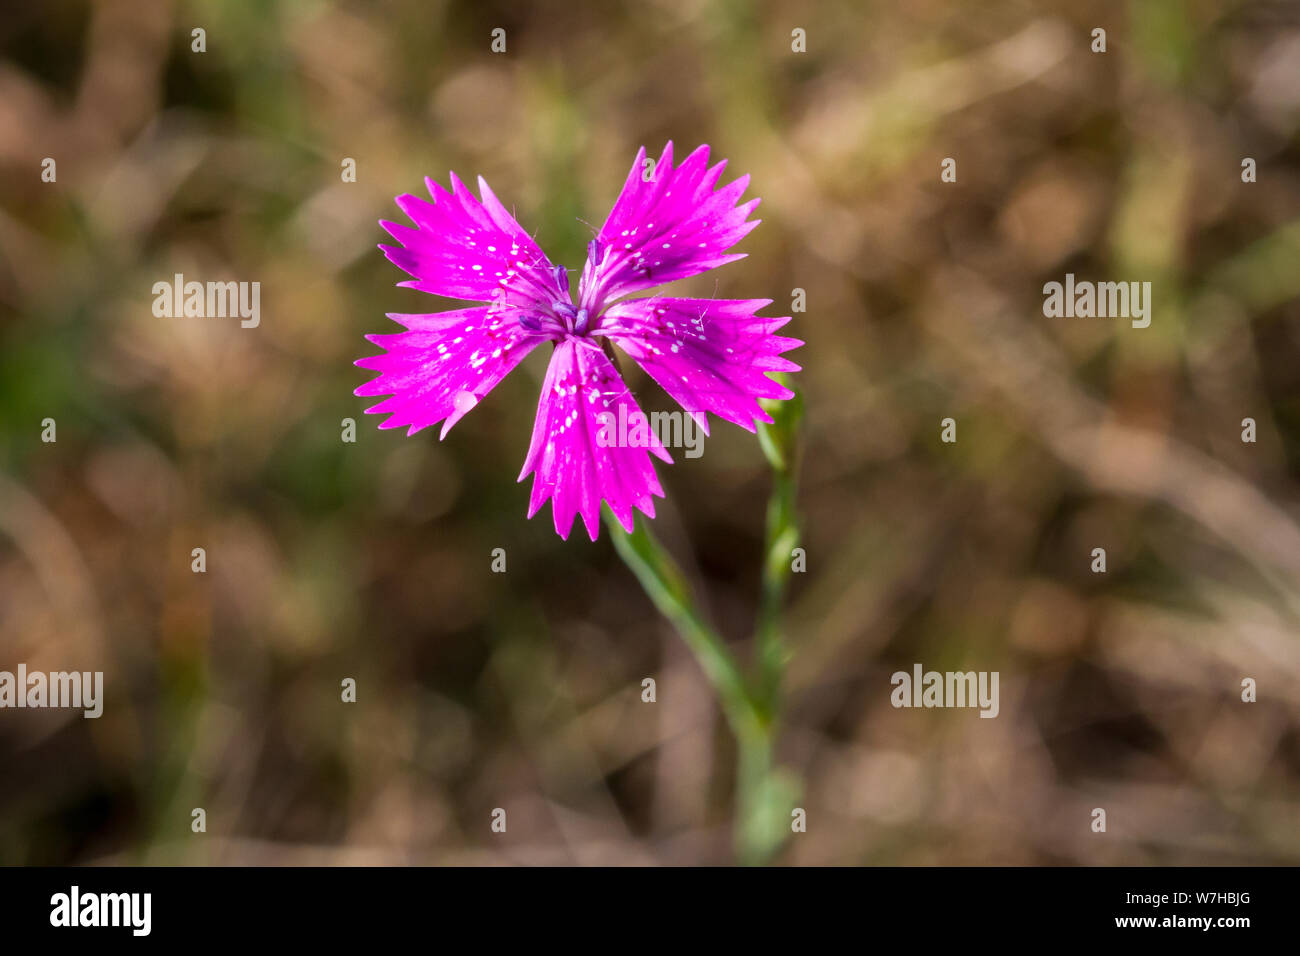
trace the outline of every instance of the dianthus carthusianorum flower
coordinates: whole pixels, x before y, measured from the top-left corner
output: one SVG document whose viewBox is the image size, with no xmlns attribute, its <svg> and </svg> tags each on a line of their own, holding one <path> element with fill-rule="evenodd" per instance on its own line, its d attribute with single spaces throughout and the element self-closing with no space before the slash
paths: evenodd
<svg viewBox="0 0 1300 956">
<path fill-rule="evenodd" d="M 607 220 L 590 244 L 574 302 L 566 268 L 552 263 L 479 177 L 480 200 L 452 172 L 450 193 L 426 177 L 433 203 L 407 193 L 395 201 L 415 226 L 380 222 L 400 245 L 380 247 L 391 261 L 414 278 L 399 285 L 480 305 L 432 314 L 389 314 L 407 331 L 366 337 L 387 351 L 354 363 L 382 374 L 356 389 L 357 396 L 390 396 L 366 411 L 387 416 L 380 428 L 407 427 L 409 435 L 442 421 L 442 437 L 532 350 L 547 341 L 554 346 L 541 395 L 531 442 L 519 480 L 534 474 L 529 517 L 551 498 L 555 530 L 566 539 L 576 514 L 581 514 L 592 541 L 597 537 L 602 499 L 630 533 L 633 506 L 654 517 L 653 496 L 664 496 L 649 455 L 672 461 L 655 435 L 633 447 L 596 440 L 606 415 L 632 421 L 642 414 L 603 344 L 611 341 L 634 360 L 708 432 L 707 412 L 754 432 L 756 420 L 772 422 L 757 399 L 788 399 L 794 394 L 766 373 L 800 369 L 780 354 L 804 343 L 773 334 L 791 319 L 756 315 L 771 299 L 731 300 L 627 296 L 743 258 L 726 252 L 760 222 L 747 220 L 759 199 L 736 205 L 749 181 L 746 175 L 715 191 L 726 161 L 708 167 L 708 146 L 701 146 L 674 168 L 671 141 L 645 181 L 643 147 Z"/>
</svg>

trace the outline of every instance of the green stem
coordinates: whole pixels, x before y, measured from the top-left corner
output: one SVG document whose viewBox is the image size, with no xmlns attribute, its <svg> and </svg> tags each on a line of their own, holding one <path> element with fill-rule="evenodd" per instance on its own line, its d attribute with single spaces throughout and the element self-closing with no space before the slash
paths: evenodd
<svg viewBox="0 0 1300 956">
<path fill-rule="evenodd" d="M 781 709 L 782 679 L 789 654 L 785 644 L 781 616 L 799 532 L 796 510 L 798 451 L 797 428 L 802 406 L 798 402 L 769 409 L 778 417 L 772 426 L 759 423 L 759 441 L 773 469 L 773 486 L 766 513 L 761 592 L 755 635 L 756 680 L 753 694 L 759 719 L 755 734 L 739 738 L 738 819 L 742 863 L 763 863 L 776 852 L 789 835 L 787 814 L 797 796 L 798 782 L 782 775 L 776 765 L 774 749 Z"/>
<path fill-rule="evenodd" d="M 761 865 L 771 858 L 784 840 L 785 808 L 777 805 L 779 792 L 774 779 L 774 746 L 775 722 L 756 722 L 748 733 L 737 735 L 738 751 L 735 839 L 738 861 L 747 866 Z"/>
<path fill-rule="evenodd" d="M 633 572 L 656 607 L 674 626 L 718 694 L 725 716 L 738 738 L 747 732 L 754 719 L 754 710 L 745 678 L 735 658 L 722 639 L 704 620 L 696 606 L 688 584 L 676 563 L 649 530 L 644 519 L 637 515 L 632 533 L 626 533 L 606 508 L 605 520 L 618 555 Z"/>
<path fill-rule="evenodd" d="M 750 866 L 768 861 L 789 835 L 789 814 L 798 793 L 798 781 L 775 765 L 775 741 L 779 715 L 782 677 L 787 658 L 780 617 L 799 534 L 795 504 L 797 486 L 798 428 L 803 406 L 797 396 L 791 402 L 774 402 L 768 410 L 774 417 L 773 425 L 759 424 L 759 441 L 772 467 L 774 483 L 767 510 L 761 595 L 755 634 L 755 672 L 751 681 L 721 638 L 700 614 L 684 575 L 638 514 L 632 533 L 625 532 L 607 508 L 603 514 L 616 549 L 658 609 L 672 623 L 697 660 L 714 689 L 737 742 L 737 770 L 735 839 L 738 861 Z"/>
<path fill-rule="evenodd" d="M 632 532 L 627 534 L 606 509 L 605 520 L 618 554 L 633 572 L 656 607 L 673 625 L 695 657 L 716 693 L 738 746 L 736 840 L 738 859 L 748 865 L 765 862 L 777 845 L 771 837 L 770 814 L 763 811 L 771 802 L 768 797 L 772 765 L 773 727 L 770 704 L 759 699 L 732 652 L 720 636 L 703 620 L 680 568 L 648 528 L 645 520 L 638 515 Z"/>
<path fill-rule="evenodd" d="M 759 698 L 770 708 L 773 719 L 779 707 L 781 690 L 780 682 L 788 658 L 781 625 L 781 615 L 793 559 L 793 553 L 798 544 L 799 532 L 795 510 L 796 482 L 792 468 L 774 469 L 774 485 L 767 509 L 761 596 L 756 631 Z"/>
</svg>

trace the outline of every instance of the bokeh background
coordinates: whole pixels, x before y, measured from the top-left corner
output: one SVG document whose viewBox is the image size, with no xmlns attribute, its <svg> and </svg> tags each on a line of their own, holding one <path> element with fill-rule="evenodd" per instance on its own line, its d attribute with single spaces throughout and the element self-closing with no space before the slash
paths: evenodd
<svg viewBox="0 0 1300 956">
<path fill-rule="evenodd" d="M 383 314 L 449 306 L 393 284 L 404 277 L 375 250 L 395 195 L 447 174 L 483 175 L 556 261 L 578 267 L 639 146 L 710 144 L 764 201 L 744 260 L 676 287 L 689 294 L 773 298 L 776 315 L 804 288 L 808 312 L 794 316 L 807 418 L 801 499 L 808 572 L 793 576 L 784 763 L 802 774 L 809 825 L 778 858 L 788 864 L 1300 863 L 1300 7 L 1276 2 L 641 2 L 57 2 L 8 6 L 0 22 L 0 669 L 103 669 L 108 700 L 99 721 L 72 711 L 0 711 L 0 863 L 729 863 L 734 747 L 699 671 L 608 545 L 555 537 L 546 516 L 526 522 L 527 484 L 517 485 L 546 356 L 539 350 L 439 444 L 434 433 L 379 432 L 357 397 L 365 333 L 396 330 Z M 743 654 L 755 609 L 768 470 L 753 436 L 719 423 L 701 458 L 659 469 L 668 494 L 654 527 L 690 572 L 716 622 Z M 1041 286 L 1066 274 L 1154 283 L 1154 321 L 1142 331 L 1119 319 L 1044 319 Z M 1001 715 L 892 709 L 889 676 L 912 666 L 1001 672 Z M 153 317 L 151 286 L 174 275 L 262 282 L 262 323 Z M 650 410 L 672 406 L 643 375 L 632 386 Z M 940 419 L 958 420 L 958 443 L 939 442 Z M 508 833 L 489 832 L 494 807 L 508 809 Z M 207 574 L 190 572 L 191 548 L 207 549 Z M 1242 677 L 1258 680 L 1258 703 L 1240 701 Z M 1108 810 L 1108 833 L 1090 832 L 1092 808 Z M 342 678 L 358 680 L 358 702 L 340 703 Z M 1090 52 L 1092 28 L 1107 29 L 1108 53 Z M 939 182 L 944 157 L 957 159 L 958 182 Z M 657 679 L 658 703 L 640 702 L 644 677 Z M 1108 551 L 1106 574 L 1090 572 L 1092 548 Z M 1242 158 L 1258 161 L 1258 183 L 1241 182 Z M 40 181 L 42 158 L 57 159 L 57 183 Z M 507 53 L 489 52 L 494 27 L 507 30 Z M 190 52 L 192 28 L 206 29 L 207 53 Z M 191 833 L 192 808 L 207 810 L 207 833 Z M 356 159 L 358 182 L 341 182 L 342 158 Z M 57 443 L 40 441 L 42 419 L 57 420 Z M 1240 441 L 1244 417 L 1258 422 L 1258 442 Z M 807 53 L 791 52 L 792 29 L 807 30 Z M 496 547 L 507 549 L 507 573 L 489 571 Z"/>
</svg>

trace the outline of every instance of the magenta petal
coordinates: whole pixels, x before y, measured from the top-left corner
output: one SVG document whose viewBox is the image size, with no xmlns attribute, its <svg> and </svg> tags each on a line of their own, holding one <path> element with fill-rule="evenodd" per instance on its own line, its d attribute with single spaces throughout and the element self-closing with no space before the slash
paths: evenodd
<svg viewBox="0 0 1300 956">
<path fill-rule="evenodd" d="M 639 151 L 628 178 L 599 235 L 600 257 L 583 272 L 582 303 L 595 311 L 626 294 L 701 273 L 744 256 L 725 253 L 757 225 L 760 220 L 746 221 L 760 200 L 735 205 L 749 183 L 747 175 L 714 192 L 726 161 L 708 167 L 709 147 L 700 146 L 678 166 L 673 167 L 673 144 L 669 142 L 656 166 L 653 180 L 643 181 L 645 149 Z"/>
<path fill-rule="evenodd" d="M 761 317 L 753 313 L 771 303 L 771 299 L 741 300 L 689 299 L 653 297 L 616 303 L 605 312 L 598 331 L 610 337 L 707 430 L 706 411 L 754 432 L 756 419 L 771 423 L 771 417 L 758 405 L 758 398 L 787 399 L 794 394 L 766 373 L 798 371 L 800 367 L 780 355 L 803 344 L 800 340 L 776 335 L 775 331 L 790 321 L 790 317 Z"/>
<path fill-rule="evenodd" d="M 415 278 L 399 284 L 435 295 L 491 303 L 501 310 L 511 306 L 529 311 L 547 307 L 561 296 L 549 260 L 514 218 L 502 206 L 483 179 L 479 179 L 481 203 L 452 172 L 450 193 L 429 178 L 425 181 L 435 203 L 407 194 L 397 197 L 397 205 L 410 217 L 416 227 L 385 221 L 380 223 L 400 244 L 396 246 L 380 245 L 388 259 Z"/>
<path fill-rule="evenodd" d="M 542 390 L 530 448 L 519 480 L 535 472 L 529 507 L 530 518 L 551 498 L 555 531 L 566 540 L 576 514 L 581 514 L 591 540 L 597 540 L 602 500 L 606 501 L 622 526 L 631 533 L 633 506 L 653 518 L 653 496 L 664 496 L 649 454 L 671 463 L 671 459 L 651 430 L 646 447 L 628 447 L 615 442 L 604 448 L 600 439 L 605 414 L 626 420 L 642 413 L 619 374 L 601 350 L 589 341 L 568 338 L 558 343 L 552 356 Z M 615 430 L 608 429 L 604 435 L 615 436 Z"/>
<path fill-rule="evenodd" d="M 353 364 L 382 374 L 354 390 L 357 396 L 392 396 L 366 410 L 370 414 L 389 415 L 379 428 L 408 427 L 408 435 L 445 419 L 440 438 L 445 436 L 450 428 L 514 368 L 545 337 L 527 332 L 513 317 L 481 307 L 431 314 L 389 314 L 391 318 L 405 326 L 409 331 L 366 336 L 368 340 L 386 349 L 384 353 L 359 359 Z"/>
</svg>

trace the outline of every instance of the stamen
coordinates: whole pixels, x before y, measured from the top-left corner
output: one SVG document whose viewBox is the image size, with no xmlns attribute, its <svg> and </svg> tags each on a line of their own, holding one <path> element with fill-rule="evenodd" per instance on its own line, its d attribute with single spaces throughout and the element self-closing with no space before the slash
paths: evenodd
<svg viewBox="0 0 1300 956">
<path fill-rule="evenodd" d="M 518 313 L 518 321 L 521 326 L 529 331 L 536 332 L 540 331 L 541 325 L 539 318 L 529 313 L 523 312 Z"/>
<path fill-rule="evenodd" d="M 587 331 L 589 316 L 587 308 L 580 308 L 577 312 L 574 327 L 574 332 L 579 335 L 584 335 Z"/>
<path fill-rule="evenodd" d="M 588 249 L 588 258 L 594 269 L 598 268 L 604 255 L 604 245 L 599 239 L 594 239 L 589 242 Z"/>
<path fill-rule="evenodd" d="M 557 284 L 562 292 L 568 292 L 569 288 L 569 279 L 566 268 L 562 265 L 554 265 L 554 276 Z"/>
</svg>

